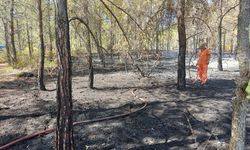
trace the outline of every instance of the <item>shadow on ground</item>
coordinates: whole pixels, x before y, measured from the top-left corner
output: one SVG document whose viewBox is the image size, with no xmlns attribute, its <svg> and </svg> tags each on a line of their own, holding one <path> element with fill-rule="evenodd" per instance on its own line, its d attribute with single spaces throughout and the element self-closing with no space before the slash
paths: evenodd
<svg viewBox="0 0 250 150">
<path fill-rule="evenodd" d="M 209 80 L 209 84 L 204 86 L 189 84 L 187 90 L 181 92 L 177 91 L 174 82 L 150 86 L 113 87 L 104 87 L 95 89 L 107 92 L 118 90 L 122 90 L 137 89 L 138 92 L 143 91 L 150 93 L 155 100 L 151 101 L 145 109 L 130 116 L 108 121 L 79 125 L 74 128 L 74 133 L 76 149 L 101 150 L 109 149 L 120 150 L 130 149 L 131 150 L 184 150 L 203 149 L 207 150 L 218 149 L 227 150 L 227 146 L 230 138 L 231 110 L 231 101 L 235 85 L 233 80 Z M 99 118 L 118 114 L 122 114 L 139 108 L 143 105 L 138 103 L 128 103 L 122 106 L 113 108 L 94 107 L 86 109 L 84 105 L 76 102 L 74 105 L 75 109 L 74 116 L 75 121 Z M 54 138 L 54 134 L 38 137 L 28 141 L 20 143 L 10 149 L 12 150 L 29 149 L 53 149 Z M 40 117 L 47 114 L 51 114 L 51 118 L 55 118 L 55 106 L 54 102 L 49 109 L 39 108 L 40 113 L 30 113 L 19 115 L 0 115 L 0 121 L 4 121 L 10 119 L 23 119 L 31 117 Z M 8 134 L 0 137 L 0 145 L 18 137 L 25 134 Z M 249 133 L 250 129 L 248 125 L 247 132 L 247 146 L 249 146 L 249 141 L 250 137 Z M 164 94 L 170 94 L 173 100 L 169 100 L 167 96 L 164 99 Z M 162 95 L 156 94 L 154 90 L 159 90 Z M 45 104 L 45 102 L 40 104 Z"/>
</svg>

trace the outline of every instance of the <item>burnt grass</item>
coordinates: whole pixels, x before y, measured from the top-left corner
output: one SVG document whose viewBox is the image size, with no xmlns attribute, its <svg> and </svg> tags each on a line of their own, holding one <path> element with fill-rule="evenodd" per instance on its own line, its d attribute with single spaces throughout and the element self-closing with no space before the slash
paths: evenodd
<svg viewBox="0 0 250 150">
<path fill-rule="evenodd" d="M 208 84 L 202 86 L 198 83 L 193 84 L 191 79 L 187 78 L 187 88 L 183 91 L 176 90 L 176 60 L 166 58 L 162 60 L 152 72 L 150 77 L 142 78 L 131 66 L 126 73 L 122 64 L 118 64 L 115 66 L 107 65 L 105 69 L 99 65 L 95 64 L 95 89 L 88 89 L 88 72 L 82 63 L 78 63 L 76 68 L 74 65 L 73 82 L 73 101 L 74 121 L 94 119 L 126 113 L 142 107 L 142 102 L 137 97 L 143 98 L 148 104 L 146 108 L 128 116 L 116 119 L 99 122 L 82 124 L 74 127 L 74 141 L 77 150 L 85 149 L 92 150 L 172 150 L 214 150 L 218 149 L 223 150 L 227 150 L 230 137 L 232 105 L 231 102 L 234 96 L 235 80 L 238 74 L 237 70 L 232 70 L 219 72 L 214 69 L 210 71 Z M 9 81 L 0 81 L 0 146 L 5 144 L 19 137 L 39 131 L 54 127 L 56 123 L 56 98 L 54 89 L 56 88 L 56 78 L 52 76 L 46 76 L 46 87 L 49 91 L 38 91 L 36 85 L 36 77 L 24 77 Z M 55 133 L 52 133 L 21 142 L 9 148 L 11 150 L 45 150 L 53 149 L 55 141 Z M 246 149 L 250 149 L 250 117 L 248 112 L 247 119 L 247 132 Z M 136 97 L 130 93 L 135 90 Z"/>
</svg>

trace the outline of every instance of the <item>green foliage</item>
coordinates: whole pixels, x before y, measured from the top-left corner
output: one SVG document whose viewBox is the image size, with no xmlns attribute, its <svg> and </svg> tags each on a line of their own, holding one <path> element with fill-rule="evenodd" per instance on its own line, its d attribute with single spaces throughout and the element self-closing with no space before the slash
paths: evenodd
<svg viewBox="0 0 250 150">
<path fill-rule="evenodd" d="M 71 50 L 71 56 L 76 57 L 82 57 L 83 58 L 86 54 L 87 56 L 87 51 L 84 47 L 84 50 L 80 49 L 77 49 Z"/>
<path fill-rule="evenodd" d="M 57 63 L 55 59 L 54 58 L 51 62 L 50 60 L 46 58 L 45 61 L 45 68 L 51 69 L 49 68 L 55 68 L 57 65 Z"/>
<path fill-rule="evenodd" d="M 39 57 L 39 53 L 38 49 L 34 48 L 33 52 L 32 53 L 32 58 L 29 58 L 29 52 L 28 48 L 23 49 L 25 50 L 19 51 L 17 53 L 17 59 L 18 57 L 17 63 L 12 67 L 19 69 L 28 68 L 26 67 L 33 68 L 37 68 L 38 64 Z"/>
<path fill-rule="evenodd" d="M 46 60 L 51 61 L 56 61 L 57 56 L 56 55 L 56 50 L 54 49 L 51 50 L 53 51 L 46 51 L 45 49 L 45 62 L 46 64 Z"/>
<path fill-rule="evenodd" d="M 32 49 L 34 49 L 32 53 L 32 58 L 29 57 L 29 52 L 28 48 L 23 49 L 25 50 L 19 51 L 17 52 L 17 56 L 18 60 L 16 64 L 12 67 L 19 69 L 28 68 L 37 69 L 39 65 L 39 59 L 40 53 L 39 49 L 35 48 Z M 52 53 L 48 52 L 45 55 L 45 68 L 51 68 L 56 66 L 56 55 L 54 51 L 54 49 Z M 49 57 L 51 57 L 51 60 L 49 60 Z"/>
<path fill-rule="evenodd" d="M 247 87 L 246 90 L 246 91 L 248 95 L 247 94 L 247 99 L 250 99 L 250 79 Z"/>
<path fill-rule="evenodd" d="M 6 63 L 7 61 L 7 56 L 6 51 L 2 51 L 4 52 L 0 52 L 0 63 Z"/>
</svg>

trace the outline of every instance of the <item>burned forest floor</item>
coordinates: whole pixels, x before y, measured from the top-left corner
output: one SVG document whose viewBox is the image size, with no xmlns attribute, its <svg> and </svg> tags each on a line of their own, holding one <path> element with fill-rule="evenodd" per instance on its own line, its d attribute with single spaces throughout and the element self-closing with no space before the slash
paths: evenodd
<svg viewBox="0 0 250 150">
<path fill-rule="evenodd" d="M 77 121 L 89 120 L 133 112 L 143 107 L 145 101 L 148 105 L 143 109 L 127 116 L 109 120 L 81 124 L 74 127 L 74 141 L 77 150 L 87 149 L 90 150 L 169 150 L 227 150 L 230 137 L 232 105 L 232 99 L 234 98 L 235 80 L 238 74 L 238 68 L 234 66 L 236 62 L 233 58 L 229 60 L 225 59 L 224 67 L 225 71 L 217 71 L 213 60 L 209 67 L 209 79 L 207 84 L 202 86 L 198 83 L 193 84 L 189 76 L 189 70 L 187 66 L 187 88 L 183 91 L 176 91 L 177 59 L 170 57 L 166 54 L 152 71 L 149 77 L 142 78 L 139 74 L 131 70 L 124 71 L 124 67 L 114 67 L 108 66 L 104 69 L 100 67 L 95 70 L 95 76 L 94 89 L 88 89 L 88 77 L 86 67 L 84 72 L 82 67 L 74 68 L 74 72 L 72 80 L 73 84 L 73 100 L 74 122 Z M 46 87 L 49 91 L 41 91 L 37 90 L 36 77 L 21 77 L 17 78 L 15 74 L 1 74 L 0 79 L 0 146 L 8 143 L 20 137 L 50 128 L 54 128 L 56 124 L 57 105 L 56 100 L 56 77 L 46 76 Z M 23 141 L 9 148 L 11 150 L 48 150 L 53 149 L 55 142 L 55 132 L 47 135 L 42 135 L 29 140 Z M 250 150 L 250 115 L 248 112 L 247 119 L 247 132 L 246 149 Z M 192 79 L 196 75 L 193 72 Z"/>
</svg>

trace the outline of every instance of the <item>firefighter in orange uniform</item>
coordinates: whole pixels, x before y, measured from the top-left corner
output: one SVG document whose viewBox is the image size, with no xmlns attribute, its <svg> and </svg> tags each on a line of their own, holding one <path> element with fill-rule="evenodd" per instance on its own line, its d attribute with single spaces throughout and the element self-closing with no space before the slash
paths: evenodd
<svg viewBox="0 0 250 150">
<path fill-rule="evenodd" d="M 197 81 L 199 77 L 199 79 L 201 82 L 201 84 L 205 84 L 207 81 L 207 76 L 208 66 L 210 58 L 211 52 L 210 54 L 210 49 L 205 46 L 208 44 L 202 44 L 199 51 L 198 56 L 198 61 L 197 63 L 198 67 L 196 79 Z"/>
</svg>

